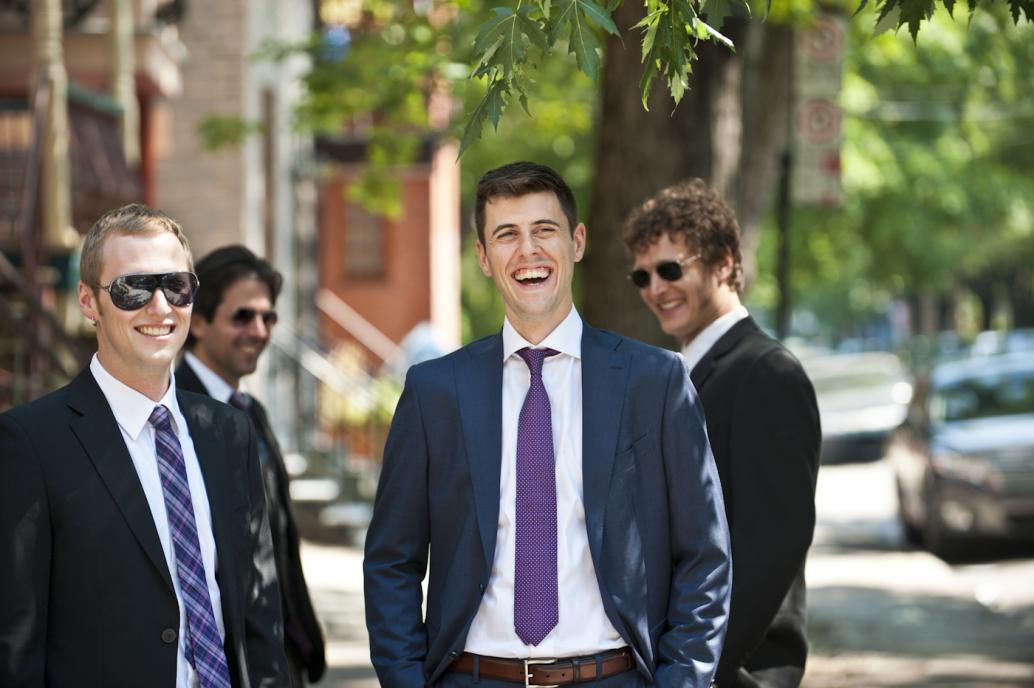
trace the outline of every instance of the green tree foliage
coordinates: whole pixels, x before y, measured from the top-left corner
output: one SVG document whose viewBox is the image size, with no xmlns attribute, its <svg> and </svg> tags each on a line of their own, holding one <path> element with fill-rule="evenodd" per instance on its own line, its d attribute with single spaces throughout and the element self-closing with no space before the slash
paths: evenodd
<svg viewBox="0 0 1034 688">
<path fill-rule="evenodd" d="M 842 158 L 845 205 L 838 209 L 797 211 L 793 217 L 795 304 L 814 310 L 836 332 L 885 309 L 890 299 L 922 293 L 947 294 L 962 281 L 1034 261 L 1034 135 L 1034 91 L 1030 89 L 1034 65 L 1034 24 L 1012 26 L 1012 18 L 1002 8 L 975 14 L 967 25 L 949 18 L 947 10 L 936 11 L 914 44 L 889 34 L 870 39 L 867 21 L 855 22 L 846 64 L 842 104 L 845 109 Z M 764 232 L 759 256 L 762 276 L 752 296 L 762 304 L 771 305 L 776 291 L 769 277 L 774 259 L 774 232 Z"/>
</svg>

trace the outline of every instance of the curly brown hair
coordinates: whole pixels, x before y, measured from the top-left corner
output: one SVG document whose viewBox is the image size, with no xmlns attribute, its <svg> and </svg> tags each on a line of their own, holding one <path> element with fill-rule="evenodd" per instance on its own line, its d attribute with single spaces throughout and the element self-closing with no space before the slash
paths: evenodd
<svg viewBox="0 0 1034 688">
<path fill-rule="evenodd" d="M 733 258 L 733 269 L 727 281 L 737 293 L 742 292 L 744 283 L 740 242 L 740 230 L 734 212 L 716 191 L 710 188 L 700 178 L 692 178 L 664 188 L 631 212 L 625 223 L 623 238 L 627 248 L 633 254 L 643 251 L 665 234 L 673 241 L 681 239 L 692 249 L 700 253 L 703 264 L 711 266 L 720 261 L 727 252 Z"/>
</svg>

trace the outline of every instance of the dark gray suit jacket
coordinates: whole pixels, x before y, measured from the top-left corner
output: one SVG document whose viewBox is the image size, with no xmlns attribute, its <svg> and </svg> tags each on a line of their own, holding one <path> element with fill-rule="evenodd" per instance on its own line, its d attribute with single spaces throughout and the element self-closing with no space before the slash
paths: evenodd
<svg viewBox="0 0 1034 688">
<path fill-rule="evenodd" d="M 309 681 L 316 682 L 321 678 L 326 668 L 324 639 L 309 594 L 300 557 L 300 539 L 289 496 L 289 479 L 279 444 L 269 422 L 265 409 L 257 399 L 252 398 L 251 416 L 257 430 L 265 441 L 271 455 L 267 465 L 262 466 L 268 505 L 268 514 L 279 583 L 283 599 L 283 614 L 285 626 L 285 642 L 289 652 L 289 660 L 297 664 L 296 670 L 305 672 Z M 176 369 L 176 383 L 179 388 L 208 396 L 208 391 L 189 364 L 184 361 Z"/>
<path fill-rule="evenodd" d="M 582 342 L 583 487 L 587 537 L 605 612 L 634 654 L 639 675 L 662 686 L 708 686 L 724 637 L 730 578 L 728 536 L 718 478 L 705 433 L 701 410 L 680 356 L 585 325 Z M 434 683 L 464 648 L 466 637 L 485 590 L 494 560 L 500 497 L 503 350 L 501 333 L 471 344 L 447 356 L 411 368 L 389 434 L 375 508 L 366 543 L 365 597 L 372 658 L 382 686 L 407 688 Z M 426 618 L 421 615 L 421 585 L 431 553 Z"/>
<path fill-rule="evenodd" d="M 0 416 L 0 684 L 6 688 L 175 688 L 179 612 L 171 576 L 143 489 L 110 407 L 88 368 L 64 388 Z M 210 504 L 218 564 L 216 571 L 226 632 L 225 649 L 234 688 L 281 687 L 286 680 L 279 598 L 254 432 L 245 414 L 205 397 L 180 390 L 178 400 L 196 450 Z"/>
<path fill-rule="evenodd" d="M 732 327 L 694 367 L 691 376 L 703 403 L 710 440 L 721 479 L 731 535 L 734 567 L 732 601 L 728 632 L 716 679 L 720 688 L 797 687 L 802 680 L 806 657 L 804 564 L 813 533 L 815 519 L 814 496 L 821 438 L 818 410 L 812 386 L 797 360 L 780 344 L 766 335 L 749 316 Z"/>
</svg>

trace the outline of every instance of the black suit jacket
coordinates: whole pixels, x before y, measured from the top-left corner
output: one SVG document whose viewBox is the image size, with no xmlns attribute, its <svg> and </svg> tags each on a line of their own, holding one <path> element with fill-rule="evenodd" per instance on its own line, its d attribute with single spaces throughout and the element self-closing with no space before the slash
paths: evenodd
<svg viewBox="0 0 1034 688">
<path fill-rule="evenodd" d="M 175 688 L 179 615 L 172 579 L 144 492 L 112 411 L 88 368 L 64 388 L 0 416 L 0 686 L 32 688 Z M 216 572 L 226 633 L 225 649 L 234 688 L 283 687 L 286 677 L 279 598 L 254 432 L 245 415 L 205 397 L 181 391 L 177 394 L 199 460 L 211 510 L 218 564 Z"/>
<path fill-rule="evenodd" d="M 320 679 L 326 668 L 324 639 L 311 602 L 300 559 L 299 536 L 289 497 L 289 481 L 281 450 L 271 427 L 265 409 L 257 399 L 252 398 L 251 413 L 255 426 L 269 448 L 270 460 L 262 467 L 268 503 L 268 511 L 278 578 L 283 599 L 283 614 L 285 626 L 285 638 L 290 660 L 306 671 L 309 680 L 314 682 Z M 208 392 L 188 362 L 184 361 L 176 368 L 177 387 L 206 396 Z"/>
<path fill-rule="evenodd" d="M 690 375 L 703 403 L 709 437 L 721 479 L 732 542 L 733 562 L 733 587 L 729 625 L 716 679 L 721 688 L 763 686 L 799 686 L 806 658 L 804 561 L 815 529 L 814 494 L 821 438 L 820 423 L 813 387 L 796 359 L 780 344 L 763 333 L 750 316 L 734 325 L 695 366 Z"/>
</svg>

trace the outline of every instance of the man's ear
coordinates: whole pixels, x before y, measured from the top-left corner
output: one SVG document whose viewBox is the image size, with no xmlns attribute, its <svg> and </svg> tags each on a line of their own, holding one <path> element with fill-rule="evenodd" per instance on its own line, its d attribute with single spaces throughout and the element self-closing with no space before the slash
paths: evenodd
<svg viewBox="0 0 1034 688">
<path fill-rule="evenodd" d="M 714 269 L 716 272 L 720 284 L 728 283 L 732 279 L 734 272 L 734 263 L 731 251 L 725 249 L 722 256 L 714 265 Z"/>
<path fill-rule="evenodd" d="M 194 311 L 191 316 L 190 333 L 196 341 L 203 339 L 206 331 L 209 324 L 202 315 Z"/>
<path fill-rule="evenodd" d="M 486 277 L 492 277 L 491 269 L 488 261 L 486 252 L 484 247 L 480 240 L 476 240 L 476 248 L 479 266 Z"/>
<path fill-rule="evenodd" d="M 587 239 L 587 228 L 583 223 L 579 223 L 574 229 L 572 233 L 572 238 L 575 245 L 574 262 L 578 262 L 582 260 L 585 251 Z"/>
<path fill-rule="evenodd" d="M 78 282 L 78 303 L 83 316 L 95 325 L 99 317 L 99 309 L 96 296 L 92 288 L 86 285 L 83 281 Z"/>
</svg>

